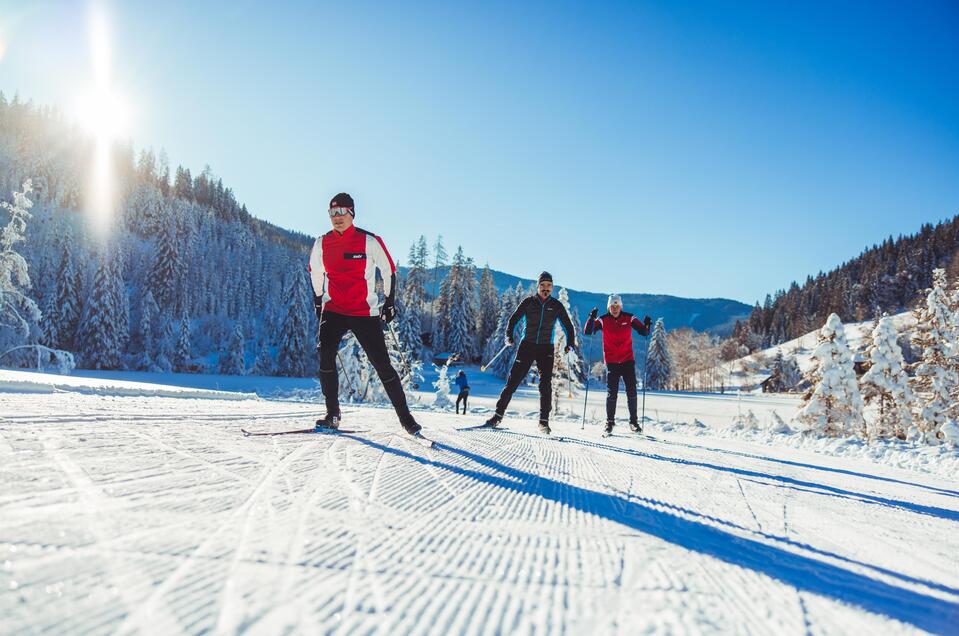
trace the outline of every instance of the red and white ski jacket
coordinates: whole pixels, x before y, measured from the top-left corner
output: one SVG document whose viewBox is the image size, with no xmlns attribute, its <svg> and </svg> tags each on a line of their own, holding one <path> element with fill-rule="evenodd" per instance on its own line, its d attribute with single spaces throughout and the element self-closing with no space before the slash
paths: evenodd
<svg viewBox="0 0 959 636">
<path fill-rule="evenodd" d="M 310 257 L 309 269 L 315 296 L 322 297 L 323 310 L 349 316 L 379 316 L 381 307 L 376 289 L 376 269 L 380 271 L 383 281 L 383 290 L 388 302 L 392 302 L 395 292 L 396 268 L 381 238 L 365 230 L 352 226 L 341 234 L 333 230 L 316 239 Z"/>
<path fill-rule="evenodd" d="M 632 329 L 643 336 L 648 335 L 648 331 L 644 323 L 630 313 L 623 311 L 615 318 L 608 313 L 593 320 L 588 320 L 584 328 L 584 334 L 589 335 L 600 329 L 603 333 L 603 343 L 604 359 L 607 364 L 615 364 L 634 361 L 632 342 Z"/>
</svg>

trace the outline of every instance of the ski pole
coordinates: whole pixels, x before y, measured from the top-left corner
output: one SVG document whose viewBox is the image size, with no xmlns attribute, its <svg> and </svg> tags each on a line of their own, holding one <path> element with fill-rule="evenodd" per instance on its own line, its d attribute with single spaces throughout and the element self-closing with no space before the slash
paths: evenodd
<svg viewBox="0 0 959 636">
<path fill-rule="evenodd" d="M 645 420 L 645 406 L 646 390 L 648 375 L 647 371 L 648 367 L 649 336 L 647 334 L 646 339 L 646 344 L 644 356 L 643 390 L 642 403 L 641 427 Z"/>
<path fill-rule="evenodd" d="M 485 364 L 480 367 L 480 371 L 483 372 L 505 351 L 512 345 L 507 343 Z"/>
<path fill-rule="evenodd" d="M 587 406 L 589 387 L 590 380 L 592 335 L 593 334 L 589 334 L 589 344 L 587 348 L 587 362 L 586 385 L 584 403 L 583 414 L 581 426 L 581 430 L 584 430 L 585 424 L 585 418 Z"/>
</svg>

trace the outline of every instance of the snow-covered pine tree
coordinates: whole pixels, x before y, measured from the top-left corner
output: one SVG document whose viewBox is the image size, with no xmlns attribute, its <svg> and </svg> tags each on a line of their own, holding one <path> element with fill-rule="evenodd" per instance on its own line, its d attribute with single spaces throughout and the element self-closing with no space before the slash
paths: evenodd
<svg viewBox="0 0 959 636">
<path fill-rule="evenodd" d="M 520 335 L 516 333 L 516 344 L 501 354 L 496 359 L 492 360 L 506 343 L 508 320 L 524 297 L 523 286 L 519 282 L 516 288 L 505 290 L 500 297 L 499 315 L 496 328 L 488 341 L 485 353 L 483 357 L 484 363 L 493 362 L 486 368 L 486 372 L 498 377 L 505 379 L 508 373 L 517 352 Z"/>
<path fill-rule="evenodd" d="M 160 317 L 159 319 L 161 324 L 156 346 L 156 355 L 154 361 L 154 370 L 165 373 L 173 372 L 173 360 L 175 356 L 175 341 L 172 318 Z"/>
<path fill-rule="evenodd" d="M 404 350 L 408 351 L 416 358 L 421 358 L 422 342 L 422 316 L 421 311 L 422 301 L 417 299 L 421 290 L 417 290 L 415 281 L 411 286 L 409 277 L 403 284 L 397 294 L 396 307 L 397 311 L 396 330 Z"/>
<path fill-rule="evenodd" d="M 912 425 L 912 405 L 914 398 L 910 389 L 901 348 L 898 343 L 898 336 L 892 318 L 884 315 L 872 331 L 870 344 L 866 352 L 871 362 L 871 366 L 861 379 L 861 393 L 867 406 L 867 433 L 871 439 L 893 436 L 905 438 L 905 431 Z"/>
<path fill-rule="evenodd" d="M 13 203 L 0 202 L 0 210 L 4 210 L 9 216 L 8 222 L 0 231 L 0 363 L 6 366 L 26 366 L 37 363 L 37 351 L 29 346 L 38 344 L 42 335 L 40 325 L 41 313 L 35 301 L 25 293 L 32 287 L 26 260 L 15 249 L 16 244 L 24 241 L 27 222 L 32 216 L 29 211 L 33 204 L 28 195 L 32 192 L 32 182 L 27 180 L 20 191 L 13 192 Z"/>
<path fill-rule="evenodd" d="M 474 360 L 476 353 L 477 301 L 475 269 L 472 259 L 466 258 L 460 246 L 455 255 L 448 279 L 449 283 L 444 285 L 448 295 L 443 301 L 444 312 L 440 315 L 446 317 L 444 330 L 446 350 L 458 356 L 458 358 L 468 363 Z"/>
<path fill-rule="evenodd" d="M 500 305 L 500 298 L 495 286 L 492 272 L 487 264 L 482 270 L 479 286 L 477 340 L 478 351 L 485 351 L 490 337 L 497 327 Z"/>
<path fill-rule="evenodd" d="M 672 361 L 668 347 L 666 330 L 662 318 L 658 318 L 654 326 L 650 339 L 646 363 L 645 376 L 648 390 L 666 390 L 669 385 L 671 375 Z"/>
<path fill-rule="evenodd" d="M 178 288 L 181 283 L 180 275 L 183 268 L 180 253 L 177 248 L 177 222 L 169 206 L 164 204 L 164 209 L 157 221 L 159 225 L 152 270 L 150 274 L 149 285 L 161 310 L 165 315 L 172 316 L 176 310 L 175 304 Z"/>
<path fill-rule="evenodd" d="M 179 373 L 187 372 L 192 355 L 191 354 L 192 349 L 191 344 L 189 319 L 182 317 L 180 321 L 178 337 L 173 355 L 172 364 L 175 371 Z"/>
<path fill-rule="evenodd" d="M 274 372 L 274 363 L 268 342 L 264 340 L 260 345 L 254 364 L 252 371 L 252 375 L 263 376 L 271 376 Z"/>
<path fill-rule="evenodd" d="M 138 349 L 136 367 L 142 370 L 152 370 L 155 364 L 154 360 L 156 349 L 156 324 L 159 319 L 159 310 L 151 291 L 147 288 L 140 303 L 140 317 L 135 334 L 134 344 Z"/>
<path fill-rule="evenodd" d="M 246 370 L 245 359 L 245 352 L 243 331 L 238 321 L 234 326 L 231 335 L 228 350 L 220 357 L 218 370 L 220 374 L 227 375 L 244 375 Z"/>
<path fill-rule="evenodd" d="M 801 381 L 801 375 L 794 359 L 785 357 L 780 348 L 777 349 L 768 383 L 769 390 L 773 392 L 786 392 L 795 388 Z"/>
<path fill-rule="evenodd" d="M 86 295 L 79 330 L 79 352 L 85 367 L 95 369 L 105 369 L 110 370 L 120 368 L 122 341 L 122 329 L 120 323 L 124 318 L 121 310 L 116 301 L 122 294 L 122 282 L 119 278 L 117 268 L 113 265 L 114 254 L 105 246 L 101 246 L 91 289 Z"/>
<path fill-rule="evenodd" d="M 443 350 L 437 343 L 435 339 L 437 336 L 442 337 L 442 331 L 436 323 L 436 317 L 439 313 L 438 302 L 439 298 L 438 287 L 440 283 L 441 269 L 448 264 L 448 254 L 443 243 L 443 239 L 442 235 L 438 235 L 433 247 L 433 251 L 432 270 L 430 275 L 431 291 L 431 300 L 429 309 L 430 329 L 433 340 L 433 349 L 435 353 Z"/>
<path fill-rule="evenodd" d="M 568 355 L 564 351 L 568 341 L 565 331 L 557 320 L 554 330 L 554 353 L 553 394 L 557 399 L 562 396 L 572 396 L 574 390 L 583 388 L 581 377 L 584 364 L 579 351 L 571 351 Z M 556 297 L 571 315 L 568 291 L 562 287 Z"/>
<path fill-rule="evenodd" d="M 312 296 L 309 292 L 306 274 L 301 266 L 296 266 L 289 274 L 287 307 L 280 334 L 276 370 L 279 375 L 301 377 L 308 375 L 309 363 L 308 356 L 314 355 L 315 344 L 307 344 L 310 321 L 309 314 L 312 310 Z"/>
<path fill-rule="evenodd" d="M 944 269 L 935 269 L 933 273 L 933 284 L 927 293 L 925 303 L 914 311 L 917 322 L 912 341 L 913 345 L 921 352 L 921 360 L 916 364 L 912 388 L 917 397 L 917 405 L 920 409 L 920 415 L 917 421 L 918 431 L 928 443 L 937 443 L 942 427 L 959 419 L 959 406 L 955 398 L 959 384 L 959 377 L 954 369 L 954 358 L 958 353 L 959 344 L 954 338 L 954 317 L 949 311 L 946 290 L 946 278 Z"/>
<path fill-rule="evenodd" d="M 796 420 L 810 431 L 831 436 L 862 435 L 866 432 L 862 412 L 863 404 L 854 368 L 853 355 L 846 341 L 843 325 L 837 314 L 832 313 L 820 331 L 819 343 L 813 352 L 814 365 L 811 377 L 813 385 L 804 397 L 803 402 L 796 416 Z"/>
<path fill-rule="evenodd" d="M 60 261 L 57 269 L 54 293 L 50 296 L 55 300 L 44 317 L 47 322 L 56 324 L 49 329 L 56 331 L 56 340 L 48 339 L 48 346 L 71 350 L 75 348 L 76 335 L 82 309 L 81 296 L 83 285 L 80 268 L 77 261 L 74 237 L 70 234 L 64 234 L 60 239 Z"/>
</svg>

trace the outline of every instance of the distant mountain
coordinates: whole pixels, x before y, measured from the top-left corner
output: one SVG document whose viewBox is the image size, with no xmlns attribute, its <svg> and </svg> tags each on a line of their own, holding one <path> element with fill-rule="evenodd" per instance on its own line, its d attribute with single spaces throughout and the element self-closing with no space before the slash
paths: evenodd
<svg viewBox="0 0 959 636">
<path fill-rule="evenodd" d="M 717 298 L 709 299 L 691 299 L 659 294 L 621 293 L 626 311 L 642 316 L 648 315 L 655 319 L 662 317 L 668 330 L 686 326 L 699 331 L 707 331 L 721 335 L 729 335 L 736 320 L 746 319 L 752 308 L 748 305 L 734 300 Z M 572 308 L 577 311 L 582 322 L 593 307 L 598 307 L 601 313 L 605 311 L 607 294 L 567 288 Z M 501 292 L 520 283 L 527 289 L 536 281 L 491 269 L 496 288 Z M 448 266 L 438 269 L 437 280 L 441 281 L 449 270 Z M 400 276 L 406 276 L 406 268 L 400 266 Z M 482 270 L 477 268 L 477 278 Z"/>
</svg>

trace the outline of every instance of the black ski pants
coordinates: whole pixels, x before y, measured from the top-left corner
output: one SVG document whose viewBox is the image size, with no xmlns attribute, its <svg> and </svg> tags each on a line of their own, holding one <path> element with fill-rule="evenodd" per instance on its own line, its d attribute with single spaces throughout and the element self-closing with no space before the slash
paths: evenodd
<svg viewBox="0 0 959 636">
<path fill-rule="evenodd" d="M 550 344 L 537 344 L 525 341 L 520 344 L 517 356 L 510 370 L 507 382 L 496 404 L 496 413 L 502 418 L 514 393 L 528 373 L 535 361 L 540 374 L 539 392 L 540 396 L 540 420 L 548 420 L 551 408 L 552 390 L 552 375 L 554 360 L 554 346 Z"/>
<path fill-rule="evenodd" d="M 459 414 L 459 406 L 462 401 L 463 404 L 463 412 L 465 415 L 467 408 L 467 404 L 469 393 L 469 387 L 460 390 L 456 402 L 456 413 Z"/>
<path fill-rule="evenodd" d="M 331 312 L 323 312 L 319 333 L 319 350 L 320 362 L 319 377 L 326 405 L 327 413 L 339 413 L 338 388 L 338 376 L 336 366 L 336 356 L 340 344 L 347 331 L 352 331 L 378 375 L 397 414 L 402 420 L 411 416 L 399 376 L 391 364 L 385 340 L 381 319 L 377 317 L 359 316 L 348 316 Z"/>
<path fill-rule="evenodd" d="M 607 421 L 614 421 L 620 380 L 624 383 L 626 390 L 630 424 L 638 422 L 637 413 L 637 382 L 635 364 L 633 360 L 620 363 L 607 363 L 607 396 L 606 403 Z"/>
</svg>

